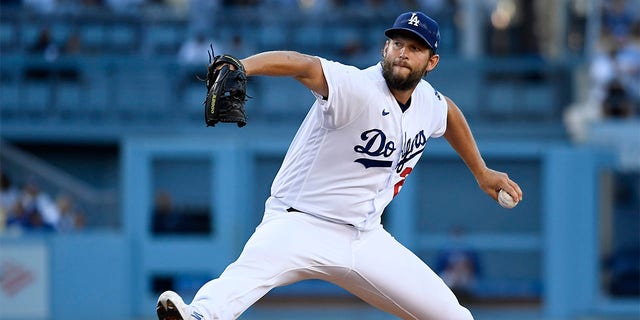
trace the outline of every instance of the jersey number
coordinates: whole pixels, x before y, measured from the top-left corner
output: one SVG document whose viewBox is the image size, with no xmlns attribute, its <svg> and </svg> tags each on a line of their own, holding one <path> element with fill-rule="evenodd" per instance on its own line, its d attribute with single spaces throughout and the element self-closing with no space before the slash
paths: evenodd
<svg viewBox="0 0 640 320">
<path fill-rule="evenodd" d="M 412 168 L 410 167 L 406 167 L 400 174 L 401 180 L 397 182 L 394 186 L 394 197 L 398 194 L 403 185 L 405 181 L 407 176 L 409 175 L 412 170 Z"/>
</svg>

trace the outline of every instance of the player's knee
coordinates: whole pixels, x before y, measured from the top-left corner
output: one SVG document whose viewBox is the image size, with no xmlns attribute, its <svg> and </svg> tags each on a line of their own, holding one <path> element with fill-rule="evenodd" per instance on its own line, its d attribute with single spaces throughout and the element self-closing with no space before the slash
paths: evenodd
<svg viewBox="0 0 640 320">
<path fill-rule="evenodd" d="M 459 305 L 455 313 L 455 318 L 451 318 L 453 319 L 460 320 L 473 320 L 473 316 L 472 315 L 468 309 L 460 305 Z"/>
<path fill-rule="evenodd" d="M 464 307 L 460 305 L 454 305 L 456 306 L 452 306 L 442 313 L 442 320 L 473 320 L 473 317 L 469 310 Z"/>
</svg>

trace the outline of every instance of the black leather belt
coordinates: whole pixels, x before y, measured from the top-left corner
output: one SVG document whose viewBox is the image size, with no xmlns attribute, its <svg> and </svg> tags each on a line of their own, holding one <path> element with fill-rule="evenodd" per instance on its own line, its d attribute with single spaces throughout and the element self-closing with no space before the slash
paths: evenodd
<svg viewBox="0 0 640 320">
<path fill-rule="evenodd" d="M 292 207 L 290 207 L 285 210 L 288 212 L 295 212 L 306 213 L 304 212 L 299 210 Z M 329 219 L 318 217 L 319 218 L 322 220 L 331 222 L 336 223 L 338 223 L 337 222 L 329 220 Z M 344 225 L 352 227 L 356 227 L 352 224 L 342 224 Z M 337 224 L 341 224 L 343 223 L 339 223 Z"/>
</svg>

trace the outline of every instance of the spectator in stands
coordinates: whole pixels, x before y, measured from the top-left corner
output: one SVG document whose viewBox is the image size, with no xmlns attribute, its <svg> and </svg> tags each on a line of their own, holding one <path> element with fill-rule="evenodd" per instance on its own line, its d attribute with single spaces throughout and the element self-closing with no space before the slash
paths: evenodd
<svg viewBox="0 0 640 320">
<path fill-rule="evenodd" d="M 634 105 L 634 114 L 640 114 L 640 18 L 632 25 L 628 38 L 626 38 L 621 46 L 617 55 L 617 59 L 620 72 L 620 82 L 626 92 Z"/>
<path fill-rule="evenodd" d="M 76 213 L 75 226 L 76 230 L 80 230 L 85 228 L 87 225 L 87 215 L 82 211 L 78 210 Z"/>
<path fill-rule="evenodd" d="M 141 7 L 148 1 L 146 0 L 105 0 L 106 5 L 110 8 L 113 12 L 123 14 L 130 14 L 136 12 L 138 12 Z"/>
<path fill-rule="evenodd" d="M 28 9 L 38 13 L 49 14 L 54 12 L 56 8 L 56 0 L 22 0 L 25 8 L 26 7 Z"/>
<path fill-rule="evenodd" d="M 44 26 L 40 31 L 35 41 L 29 48 L 29 52 L 33 54 L 41 55 L 48 61 L 52 61 L 58 58 L 60 51 L 59 45 L 53 41 L 49 27 Z"/>
<path fill-rule="evenodd" d="M 23 229 L 28 232 L 54 232 L 56 227 L 50 223 L 46 222 L 43 218 L 42 214 L 36 210 L 28 213 L 26 222 L 23 226 Z"/>
<path fill-rule="evenodd" d="M 84 228 L 84 219 L 82 213 L 76 209 L 72 199 L 69 195 L 61 194 L 56 199 L 56 204 L 57 208 L 60 213 L 60 218 L 56 226 L 56 230 L 62 232 L 70 232 L 78 230 Z"/>
<path fill-rule="evenodd" d="M 19 233 L 24 231 L 29 222 L 29 213 L 25 209 L 21 201 L 18 201 L 9 213 L 6 223 L 6 227 L 8 232 L 15 232 Z"/>
<path fill-rule="evenodd" d="M 19 200 L 23 208 L 28 215 L 36 212 L 40 214 L 44 223 L 54 226 L 59 222 L 60 214 L 55 204 L 47 193 L 41 191 L 39 184 L 35 180 L 34 178 L 29 178 L 23 187 L 23 190 Z"/>
<path fill-rule="evenodd" d="M 256 53 L 256 49 L 249 43 L 245 41 L 241 34 L 237 33 L 232 36 L 231 41 L 228 48 L 230 51 L 224 53 L 233 52 L 238 52 L 237 56 L 248 56 Z"/>
<path fill-rule="evenodd" d="M 442 11 L 446 10 L 446 6 L 454 6 L 456 5 L 455 1 L 447 0 L 405 0 L 406 5 L 413 5 L 411 4 L 419 5 L 420 8 L 426 12 L 428 12 L 433 15 L 438 16 Z"/>
<path fill-rule="evenodd" d="M 179 76 L 178 77 L 178 94 L 182 94 L 188 85 L 202 85 L 202 83 L 198 81 L 198 78 L 203 79 L 206 77 L 206 68 L 203 67 L 209 64 L 209 57 L 208 52 L 212 43 L 214 43 L 213 40 L 209 39 L 204 31 L 197 31 L 194 36 L 188 39 L 182 45 L 178 53 L 178 61 L 181 67 Z M 226 51 L 217 40 L 214 48 L 215 54 L 220 54 Z"/>
<path fill-rule="evenodd" d="M 305 1 L 291 0 L 260 0 L 259 5 L 265 7 L 263 8 L 272 9 L 285 9 L 296 10 L 301 9 L 303 5 L 304 4 L 301 3 Z M 329 1 L 325 1 L 323 2 L 327 2 Z"/>
<path fill-rule="evenodd" d="M 27 205 L 22 201 L 18 201 L 16 205 L 11 212 L 7 221 L 7 228 L 9 232 L 16 232 L 18 233 L 36 231 L 53 231 L 55 230 L 52 224 L 45 221 L 41 213 L 38 209 L 38 207 Z"/>
<path fill-rule="evenodd" d="M 363 61 L 375 61 L 380 54 L 379 50 L 377 50 L 377 47 L 368 47 L 366 43 L 362 41 L 359 37 L 352 37 L 344 42 L 339 50 L 340 59 L 346 62 L 359 67 L 364 67 Z"/>
<path fill-rule="evenodd" d="M 364 45 L 360 39 L 356 37 L 353 37 L 345 42 L 340 49 L 340 55 L 344 57 L 349 60 L 354 57 L 357 57 L 364 53 L 365 50 Z"/>
<path fill-rule="evenodd" d="M 633 11 L 626 0 L 605 0 L 602 4 L 602 24 L 603 32 L 609 36 L 617 40 L 622 40 L 628 38 L 632 26 L 637 17 L 633 17 Z"/>
<path fill-rule="evenodd" d="M 10 213 L 14 210 L 18 200 L 19 194 L 19 190 L 14 186 L 12 181 L 8 175 L 4 172 L 0 170 L 0 232 L 1 234 L 8 222 L 9 217 Z"/>
<path fill-rule="evenodd" d="M 178 53 L 179 62 L 184 65 L 195 65 L 200 68 L 204 65 L 208 65 L 208 56 L 207 52 L 210 48 L 210 45 L 214 43 L 213 40 L 209 39 L 204 31 L 197 31 L 194 36 L 183 43 Z M 214 49 L 216 53 L 221 53 L 226 50 L 219 45 L 220 41 L 215 41 L 216 45 Z"/>
<path fill-rule="evenodd" d="M 232 7 L 247 7 L 254 6 L 260 3 L 260 0 L 221 0 L 223 5 L 225 6 Z"/>
<path fill-rule="evenodd" d="M 565 123 L 570 134 L 574 141 L 581 142 L 588 138 L 589 125 L 607 118 L 627 118 L 639 113 L 640 105 L 640 31 L 640 27 L 634 27 L 634 31 L 627 33 L 630 38 L 624 39 L 615 36 L 604 30 L 601 36 L 598 50 L 589 67 L 589 93 L 585 101 L 578 101 L 567 109 L 564 116 Z"/>
<path fill-rule="evenodd" d="M 68 36 L 62 49 L 62 54 L 67 56 L 72 55 L 76 55 L 80 52 L 82 47 L 81 44 L 81 40 L 80 35 L 79 33 L 74 31 Z"/>
<path fill-rule="evenodd" d="M 620 89 L 624 90 L 627 97 L 631 100 L 632 108 L 634 103 L 640 103 L 640 18 L 637 10 L 632 10 L 627 0 L 608 0 L 603 2 L 602 19 L 602 29 L 603 39 L 615 46 L 615 51 L 612 58 L 614 66 L 614 70 L 613 79 L 607 83 L 606 89 L 609 93 L 611 84 L 614 96 L 620 96 Z"/>
<path fill-rule="evenodd" d="M 604 37 L 601 46 L 601 50 L 598 51 L 591 64 L 589 69 L 591 81 L 591 93 L 592 97 L 599 105 L 606 97 L 608 84 L 617 79 L 618 77 L 618 70 L 617 63 L 618 45 L 616 41 L 608 37 Z"/>
<path fill-rule="evenodd" d="M 628 118 L 632 116 L 634 112 L 633 108 L 633 104 L 630 96 L 625 89 L 620 81 L 615 80 L 608 83 L 606 94 L 602 104 L 602 113 L 604 118 Z"/>
<path fill-rule="evenodd" d="M 336 9 L 340 1 L 299 1 L 299 8 L 301 12 L 313 14 L 324 14 Z"/>
<path fill-rule="evenodd" d="M 51 35 L 51 31 L 48 26 L 44 26 L 40 30 L 38 35 L 34 42 L 28 47 L 28 53 L 42 58 L 49 63 L 45 64 L 29 64 L 23 69 L 24 75 L 24 79 L 28 82 L 48 83 L 56 80 L 59 75 L 77 74 L 77 70 L 63 71 L 62 69 L 58 70 L 53 66 L 53 62 L 57 60 L 61 53 L 61 49 L 58 43 L 53 40 Z"/>
<path fill-rule="evenodd" d="M 446 247 L 441 250 L 438 254 L 436 269 L 438 273 L 443 280 L 452 290 L 461 301 L 472 299 L 480 270 L 479 265 L 479 258 L 475 250 L 468 242 L 465 237 L 465 231 L 460 227 L 456 227 L 451 230 L 450 235 L 450 241 Z"/>
<path fill-rule="evenodd" d="M 180 232 L 182 228 L 180 215 L 176 214 L 171 197 L 167 191 L 160 191 L 156 193 L 152 216 L 152 233 L 158 235 Z"/>
<path fill-rule="evenodd" d="M 220 14 L 219 9 L 221 0 L 188 0 L 188 12 L 189 26 L 190 30 L 211 30 L 211 27 L 214 23 L 213 19 Z"/>
<path fill-rule="evenodd" d="M 621 44 L 618 39 L 607 37 L 604 52 L 596 57 L 591 66 L 592 91 L 591 96 L 597 108 L 597 117 L 595 120 L 607 118 L 624 118 L 633 115 L 633 106 L 631 94 L 623 84 L 623 79 L 627 78 L 626 72 L 621 65 L 620 56 Z"/>
</svg>

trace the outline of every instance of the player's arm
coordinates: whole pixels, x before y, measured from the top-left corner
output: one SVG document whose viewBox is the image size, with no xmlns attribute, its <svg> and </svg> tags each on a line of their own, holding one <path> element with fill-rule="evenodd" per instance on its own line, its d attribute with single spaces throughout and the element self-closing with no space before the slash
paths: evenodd
<svg viewBox="0 0 640 320">
<path fill-rule="evenodd" d="M 247 76 L 261 75 L 266 76 L 288 76 L 292 77 L 300 82 L 309 89 L 325 97 L 328 97 L 328 85 L 319 58 L 312 56 L 292 51 L 272 51 L 257 54 L 241 60 L 246 70 Z"/>
<path fill-rule="evenodd" d="M 522 192 L 518 184 L 510 179 L 506 173 L 496 171 L 487 167 L 480 153 L 469 126 L 462 112 L 452 100 L 445 96 L 447 103 L 447 128 L 444 137 L 462 159 L 474 176 L 481 189 L 495 200 L 497 200 L 499 190 L 503 189 L 508 193 L 518 200 L 522 200 Z"/>
</svg>

